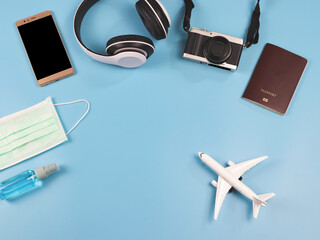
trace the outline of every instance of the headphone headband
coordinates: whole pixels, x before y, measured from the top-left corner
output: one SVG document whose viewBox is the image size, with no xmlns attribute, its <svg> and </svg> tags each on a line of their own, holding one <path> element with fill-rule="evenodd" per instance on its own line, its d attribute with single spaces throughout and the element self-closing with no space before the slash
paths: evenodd
<svg viewBox="0 0 320 240">
<path fill-rule="evenodd" d="M 106 56 L 93 51 L 86 47 L 83 43 L 81 37 L 80 31 L 82 23 L 84 17 L 88 11 L 93 5 L 99 1 L 100 0 L 83 0 L 81 4 L 79 6 L 76 12 L 74 19 L 74 32 L 77 40 L 84 51 L 90 56 L 88 52 L 89 52 L 92 54 L 96 54 L 102 56 Z"/>
</svg>

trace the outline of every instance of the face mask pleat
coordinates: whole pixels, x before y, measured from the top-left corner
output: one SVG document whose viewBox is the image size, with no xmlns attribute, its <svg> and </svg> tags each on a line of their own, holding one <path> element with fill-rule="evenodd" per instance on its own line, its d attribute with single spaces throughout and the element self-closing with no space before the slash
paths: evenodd
<svg viewBox="0 0 320 240">
<path fill-rule="evenodd" d="M 27 109 L 28 113 L 23 114 L 23 112 L 22 111 L 11 115 L 2 119 L 0 119 L 0 142 L 8 137 L 17 133 L 18 132 L 23 131 L 36 125 L 53 117 L 54 115 L 50 109 L 51 108 L 45 107 L 45 102 L 36 105 L 32 108 Z"/>
<path fill-rule="evenodd" d="M 47 119 L 30 126 L 15 132 L 8 135 L 0 140 L 0 149 L 2 147 L 10 144 L 18 139 L 20 139 L 29 135 L 37 131 L 44 129 L 44 128 L 54 124 L 54 117 L 51 117 Z"/>
<path fill-rule="evenodd" d="M 25 146 L 30 143 L 36 141 L 41 140 L 42 138 L 51 134 L 58 130 L 57 126 L 53 125 L 50 125 L 50 126 L 43 128 L 45 129 L 40 129 L 40 130 L 21 138 L 22 139 L 17 139 L 9 144 L 0 148 L 0 158 L 5 154 L 6 154 L 24 146 Z"/>
</svg>

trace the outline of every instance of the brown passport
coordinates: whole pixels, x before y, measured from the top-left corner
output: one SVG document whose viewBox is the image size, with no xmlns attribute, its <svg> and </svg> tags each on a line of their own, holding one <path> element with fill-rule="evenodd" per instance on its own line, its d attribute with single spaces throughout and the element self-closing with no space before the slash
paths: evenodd
<svg viewBox="0 0 320 240">
<path fill-rule="evenodd" d="M 279 47 L 268 43 L 265 47 L 248 85 L 242 97 L 248 100 L 275 112 L 284 115 L 286 112 L 300 80 L 308 61 L 304 58 Z"/>
</svg>

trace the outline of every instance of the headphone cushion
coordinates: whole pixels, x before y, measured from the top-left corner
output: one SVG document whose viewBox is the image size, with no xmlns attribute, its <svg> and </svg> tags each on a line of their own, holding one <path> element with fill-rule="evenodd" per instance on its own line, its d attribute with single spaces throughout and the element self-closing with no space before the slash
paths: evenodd
<svg viewBox="0 0 320 240">
<path fill-rule="evenodd" d="M 129 51 L 138 52 L 142 54 L 147 58 L 149 58 L 153 53 L 155 49 L 152 40 L 146 37 L 139 35 L 122 35 L 120 36 L 114 37 L 109 40 L 106 45 L 106 51 L 109 55 L 113 55 L 117 54 L 121 52 Z"/>
<path fill-rule="evenodd" d="M 157 14 L 161 20 L 162 22 L 165 26 L 168 33 L 168 28 L 170 27 L 171 23 L 171 21 L 167 11 L 163 5 L 159 0 L 144 0 L 146 1 L 150 4 Z"/>
<path fill-rule="evenodd" d="M 170 21 L 162 8 L 158 3 L 157 1 L 153 0 L 139 0 L 136 4 L 136 8 L 139 15 L 145 26 L 149 32 L 154 38 L 158 40 L 166 38 L 166 37 L 168 33 L 168 29 L 170 26 Z"/>
</svg>

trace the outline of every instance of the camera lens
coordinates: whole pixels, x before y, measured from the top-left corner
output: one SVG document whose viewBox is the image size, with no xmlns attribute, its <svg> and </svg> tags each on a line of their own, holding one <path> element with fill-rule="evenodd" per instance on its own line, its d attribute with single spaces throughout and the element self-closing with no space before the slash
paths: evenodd
<svg viewBox="0 0 320 240">
<path fill-rule="evenodd" d="M 207 42 L 205 49 L 204 47 L 204 54 L 207 59 L 211 62 L 217 64 L 221 64 L 227 61 L 230 57 L 232 52 L 232 48 L 230 42 L 225 38 L 221 36 L 217 36 L 212 38 Z"/>
</svg>

